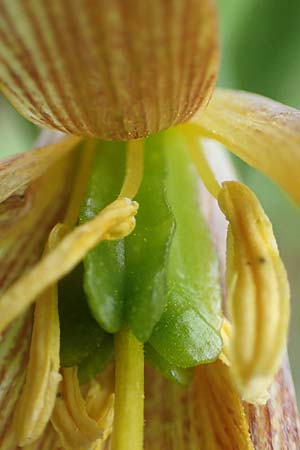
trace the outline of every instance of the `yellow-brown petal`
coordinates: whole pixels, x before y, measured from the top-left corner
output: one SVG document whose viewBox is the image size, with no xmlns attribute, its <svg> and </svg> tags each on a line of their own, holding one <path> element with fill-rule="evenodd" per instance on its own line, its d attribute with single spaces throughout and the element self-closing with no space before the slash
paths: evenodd
<svg viewBox="0 0 300 450">
<path fill-rule="evenodd" d="M 146 135 L 185 121 L 198 109 L 207 104 L 214 86 L 218 64 L 218 55 L 215 7 L 212 0 L 143 1 L 137 0 L 113 0 L 109 1 L 67 0 L 37 1 L 1 0 L 0 5 L 0 84 L 3 91 L 22 114 L 37 124 L 77 135 L 126 140 Z"/>
<path fill-rule="evenodd" d="M 299 175 L 300 155 L 300 111 L 258 95 L 242 92 L 217 89 L 214 94 L 205 112 L 196 116 L 191 120 L 200 126 L 202 134 L 222 142 L 227 148 L 250 165 L 261 171 L 278 183 L 291 195 L 297 203 L 300 199 L 300 179 Z"/>
<path fill-rule="evenodd" d="M 50 229 L 61 217 L 69 194 L 70 182 L 72 178 L 72 156 L 65 156 L 61 161 L 56 163 L 48 172 L 27 186 L 11 195 L 8 199 L 0 204 L 0 290 L 1 294 L 26 270 L 39 258 Z M 1 335 L 0 346 L 0 434 L 1 450 L 15 450 L 16 446 L 11 427 L 14 408 L 21 391 L 25 378 L 32 322 L 32 313 L 29 311 L 11 324 L 7 330 Z M 0 163 L 0 172 L 3 167 Z"/>
</svg>

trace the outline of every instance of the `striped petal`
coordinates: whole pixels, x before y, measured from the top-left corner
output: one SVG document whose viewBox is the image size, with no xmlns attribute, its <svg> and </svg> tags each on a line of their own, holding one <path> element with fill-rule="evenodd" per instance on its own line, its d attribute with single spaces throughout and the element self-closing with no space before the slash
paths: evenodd
<svg viewBox="0 0 300 450">
<path fill-rule="evenodd" d="M 244 406 L 249 425 L 251 438 L 254 445 L 255 450 L 298 450 L 300 447 L 300 430 L 299 417 L 297 409 L 294 389 L 287 357 L 270 388 L 270 398 L 266 405 L 252 405 L 244 403 Z M 211 230 L 219 254 L 224 284 L 225 278 L 225 260 L 224 256 L 226 252 L 226 225 L 224 217 L 219 208 L 216 200 L 203 188 L 201 192 L 202 204 L 204 204 L 204 215 Z M 236 179 L 236 174 L 230 161 L 227 152 L 216 142 L 206 140 L 205 145 L 206 154 L 218 180 L 221 182 L 227 179 Z M 207 449 L 201 447 L 201 450 Z"/>
<path fill-rule="evenodd" d="M 287 358 L 276 377 L 270 389 L 270 399 L 265 406 L 255 405 L 245 405 L 246 412 L 249 420 L 251 437 L 256 449 L 272 450 L 276 449 L 289 450 L 296 450 L 300 448 L 300 426 L 293 384 Z"/>
<path fill-rule="evenodd" d="M 202 134 L 222 142 L 227 148 L 250 165 L 261 171 L 278 183 L 287 191 L 297 203 L 300 199 L 300 179 L 299 175 L 300 155 L 300 111 L 255 94 L 225 90 L 216 90 L 209 105 L 203 114 L 198 114 L 192 120 L 200 127 Z"/>
<path fill-rule="evenodd" d="M 12 156 L 1 161 L 0 166 L 0 202 L 5 200 L 18 190 L 24 188 L 24 186 L 41 175 L 57 161 L 74 148 L 81 140 L 76 137 L 66 137 L 60 133 L 44 132 L 41 136 L 33 150 Z"/>
<path fill-rule="evenodd" d="M 61 218 L 68 197 L 70 181 L 73 171 L 72 155 L 65 155 L 58 161 L 43 175 L 33 181 L 25 187 L 20 188 L 0 204 L 0 292 L 6 291 L 7 287 L 37 260 L 40 255 L 51 227 Z M 20 394 L 25 378 L 32 323 L 32 311 L 28 310 L 8 327 L 1 336 L 0 345 L 0 439 L 2 450 L 15 450 L 14 436 L 11 427 L 12 417 L 16 402 Z M 0 172 L 7 167 L 5 162 L 0 165 Z"/>
<path fill-rule="evenodd" d="M 231 450 L 235 448 L 241 450 L 250 450 L 254 449 L 250 439 L 246 417 L 236 389 L 231 380 L 228 369 L 223 363 L 219 362 L 198 367 L 192 385 L 186 390 L 163 378 L 158 374 L 149 369 L 146 373 L 146 395 L 145 410 L 146 416 L 145 439 L 145 450 L 159 449 L 188 450 L 200 449 L 205 450 Z"/>
<path fill-rule="evenodd" d="M 109 139 L 127 139 L 144 136 L 187 120 L 195 111 L 206 104 L 214 86 L 218 63 L 218 55 L 215 7 L 212 0 L 179 0 L 175 2 L 158 1 L 120 0 L 105 1 L 67 0 L 37 1 L 1 0 L 0 5 L 0 84 L 3 91 L 22 114 L 39 125 L 64 131 L 71 134 Z"/>
</svg>

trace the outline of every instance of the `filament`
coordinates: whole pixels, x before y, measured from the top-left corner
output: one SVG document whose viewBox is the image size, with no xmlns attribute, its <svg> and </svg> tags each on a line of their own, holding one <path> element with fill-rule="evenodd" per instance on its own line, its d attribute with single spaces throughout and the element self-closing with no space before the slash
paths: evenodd
<svg viewBox="0 0 300 450">
<path fill-rule="evenodd" d="M 188 145 L 188 150 L 199 175 L 205 186 L 212 196 L 217 199 L 221 189 L 220 185 L 216 179 L 214 174 L 204 154 L 204 152 L 200 142 L 200 134 L 197 126 L 191 124 L 187 124 L 182 127 L 184 136 L 187 141 Z"/>
</svg>

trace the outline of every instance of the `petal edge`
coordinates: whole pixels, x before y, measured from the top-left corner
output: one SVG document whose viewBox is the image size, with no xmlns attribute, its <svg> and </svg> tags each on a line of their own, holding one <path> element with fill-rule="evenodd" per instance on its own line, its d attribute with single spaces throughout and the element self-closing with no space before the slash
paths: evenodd
<svg viewBox="0 0 300 450">
<path fill-rule="evenodd" d="M 222 89 L 216 89 L 210 103 L 204 113 L 196 115 L 191 121 L 199 126 L 202 134 L 223 143 L 228 149 L 246 162 L 271 178 L 284 188 L 297 203 L 300 199 L 300 179 L 299 175 L 300 155 L 300 111 L 256 94 L 239 91 L 234 91 Z"/>
</svg>

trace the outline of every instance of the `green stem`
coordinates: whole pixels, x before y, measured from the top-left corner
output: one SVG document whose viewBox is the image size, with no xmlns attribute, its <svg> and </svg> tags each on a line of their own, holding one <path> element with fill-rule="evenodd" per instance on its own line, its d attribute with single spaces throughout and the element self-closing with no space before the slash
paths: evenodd
<svg viewBox="0 0 300 450">
<path fill-rule="evenodd" d="M 144 409 L 144 359 L 143 344 L 139 342 L 126 325 L 115 337 L 115 389 L 116 395 L 115 412 L 112 443 L 112 450 L 143 450 Z"/>
</svg>

